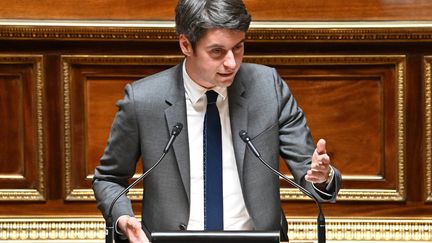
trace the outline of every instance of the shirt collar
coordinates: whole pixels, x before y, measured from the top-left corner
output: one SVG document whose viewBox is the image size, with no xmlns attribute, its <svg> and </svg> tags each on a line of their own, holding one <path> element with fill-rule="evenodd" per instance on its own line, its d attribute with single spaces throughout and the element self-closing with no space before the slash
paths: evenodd
<svg viewBox="0 0 432 243">
<path fill-rule="evenodd" d="M 193 103 L 191 104 L 196 104 L 205 94 L 209 89 L 207 89 L 201 86 L 192 80 L 188 74 L 186 70 L 186 59 L 185 59 L 182 66 L 183 73 L 184 87 L 185 87 L 186 97 Z M 225 87 L 221 87 L 217 86 L 211 89 L 212 90 L 213 90 L 219 94 L 221 96 L 222 100 L 225 100 L 227 96 L 227 88 Z"/>
</svg>

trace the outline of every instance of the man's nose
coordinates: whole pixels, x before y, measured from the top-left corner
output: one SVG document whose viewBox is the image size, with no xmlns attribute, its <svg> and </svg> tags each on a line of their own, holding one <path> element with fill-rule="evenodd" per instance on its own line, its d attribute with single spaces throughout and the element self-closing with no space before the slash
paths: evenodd
<svg viewBox="0 0 432 243">
<path fill-rule="evenodd" d="M 224 66 L 230 69 L 235 69 L 236 65 L 236 61 L 234 55 L 234 54 L 231 50 L 229 51 L 228 51 L 225 57 L 224 64 Z"/>
</svg>

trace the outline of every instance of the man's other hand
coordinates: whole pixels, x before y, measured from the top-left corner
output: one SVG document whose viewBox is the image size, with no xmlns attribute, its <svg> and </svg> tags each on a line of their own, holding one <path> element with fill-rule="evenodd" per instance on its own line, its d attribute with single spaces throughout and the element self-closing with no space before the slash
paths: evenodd
<svg viewBox="0 0 432 243">
<path fill-rule="evenodd" d="M 118 227 L 121 231 L 128 239 L 130 243 L 150 243 L 150 242 L 142 229 L 141 224 L 136 218 L 128 216 L 121 216 L 118 220 Z"/>
</svg>

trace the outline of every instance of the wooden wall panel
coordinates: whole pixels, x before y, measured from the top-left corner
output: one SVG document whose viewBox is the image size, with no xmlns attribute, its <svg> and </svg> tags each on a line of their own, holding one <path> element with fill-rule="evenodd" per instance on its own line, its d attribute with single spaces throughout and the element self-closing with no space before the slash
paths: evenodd
<svg viewBox="0 0 432 243">
<path fill-rule="evenodd" d="M 398 109 L 405 106 L 403 98 L 405 78 L 398 70 L 405 69 L 405 58 L 401 56 L 303 56 L 263 56 L 251 57 L 246 55 L 245 61 L 260 63 L 276 67 L 284 79 L 288 82 L 300 105 L 307 115 L 312 131 L 322 137 L 327 139 L 333 162 L 344 173 L 343 188 L 338 200 L 384 200 L 399 201 L 405 198 L 404 161 L 403 157 L 404 131 L 397 126 L 404 124 L 403 109 Z M 153 63 L 164 56 L 139 57 L 135 56 L 64 56 L 62 59 L 64 67 L 64 98 L 65 124 L 66 200 L 93 200 L 93 194 L 90 188 L 93 169 L 97 165 L 104 148 L 113 117 L 116 111 L 115 101 L 122 98 L 122 89 L 126 83 L 176 64 L 182 60 L 180 56 L 169 60 L 157 68 L 151 68 Z M 307 198 L 295 189 L 288 189 L 283 182 L 282 199 L 286 200 Z M 143 195 L 135 189 L 131 197 L 138 200 Z M 288 172 L 285 166 L 281 165 L 283 171 Z M 366 153 L 368 158 L 363 158 Z"/>
<path fill-rule="evenodd" d="M 123 97 L 123 90 L 126 84 L 149 75 L 163 70 L 180 62 L 181 57 L 168 58 L 164 56 L 90 56 L 78 55 L 74 56 L 62 56 L 63 76 L 64 126 L 65 142 L 64 140 L 65 156 L 65 197 L 67 201 L 95 200 L 91 188 L 91 181 L 93 177 L 94 169 L 99 163 L 100 158 L 106 145 L 112 121 L 117 110 L 115 102 Z M 142 190 L 137 188 L 130 191 L 131 198 L 137 200 L 142 199 Z M 136 178 L 142 171 L 142 166 L 138 162 Z"/>
<path fill-rule="evenodd" d="M 313 135 L 316 141 L 320 138 L 325 138 L 328 143 L 328 151 L 335 166 L 343 172 L 343 188 L 339 195 L 339 200 L 394 201 L 400 201 L 405 199 L 405 165 L 404 154 L 405 132 L 403 128 L 405 121 L 404 117 L 405 107 L 404 93 L 405 77 L 405 56 L 352 56 L 348 55 L 332 56 L 282 56 L 274 55 L 268 56 L 245 57 L 245 61 L 265 64 L 277 68 L 279 73 L 288 83 L 300 106 L 304 111 Z M 285 199 L 290 199 L 296 190 L 283 190 L 281 195 Z M 288 172 L 284 165 L 279 166 Z"/>
<path fill-rule="evenodd" d="M 115 105 L 115 101 L 123 98 L 123 90 L 127 83 L 129 83 L 137 79 L 138 77 L 123 75 L 117 76 L 121 73 L 112 74 L 117 71 L 111 67 L 100 67 L 106 69 L 107 69 L 103 76 L 99 75 L 95 77 L 85 75 L 84 85 L 85 96 L 84 107 L 73 107 L 84 114 L 81 118 L 85 120 L 84 133 L 86 147 L 85 151 L 86 157 L 86 175 L 92 176 L 94 168 L 97 166 L 105 148 L 113 119 L 118 109 Z"/>
<path fill-rule="evenodd" d="M 379 0 L 351 0 L 348 5 L 344 0 L 323 1 L 319 0 L 273 0 L 264 2 L 259 0 L 244 0 L 245 4 L 252 15 L 254 21 L 273 20 L 301 20 L 305 21 L 316 20 L 338 21 L 351 20 L 431 20 L 430 12 L 432 8 L 432 2 L 425 0 L 412 0 L 408 1 L 402 0 L 385 1 Z M 106 19 L 129 20 L 174 20 L 174 10 L 177 0 L 167 0 L 155 2 L 148 0 L 144 1 L 140 0 L 119 1 L 111 0 L 99 1 L 95 0 L 82 2 L 76 5 L 76 0 L 65 0 L 61 1 L 49 0 L 32 1 L 20 0 L 0 2 L 0 18 L 21 19 Z"/>
<path fill-rule="evenodd" d="M 44 129 L 43 124 L 43 84 L 42 57 L 29 55 L 0 55 L 0 165 L 0 201 L 22 201 L 45 200 L 44 146 L 43 133 Z"/>
<path fill-rule="evenodd" d="M 305 112 L 315 140 L 321 137 L 327 138 L 333 161 L 342 172 L 343 180 L 342 190 L 337 204 L 323 204 L 327 220 L 327 240 L 363 241 L 432 241 L 431 166 L 430 98 L 431 92 L 432 22 L 419 24 L 415 22 L 350 23 L 255 23 L 247 38 L 245 61 L 262 63 L 276 68 L 289 85 L 298 101 Z M 166 68 L 180 61 L 178 44 L 171 22 L 114 22 L 20 22 L 0 21 L 0 116 L 6 116 L 20 109 L 24 126 L 1 117 L 0 126 L 19 130 L 29 152 L 24 152 L 25 170 L 30 169 L 27 190 L 5 178 L 23 168 L 18 163 L 11 166 L 4 163 L 4 158 L 0 156 L 0 192 L 3 198 L 0 204 L 0 240 L 47 240 L 102 241 L 104 224 L 93 200 L 90 184 L 93 171 L 105 146 L 114 113 L 116 100 L 122 97 L 124 84 Z M 316 236 L 316 207 L 297 191 L 282 183 L 282 204 L 289 222 L 290 237 L 294 240 L 314 240 Z M 0 139 L 1 151 L 9 157 L 19 153 L 19 135 L 2 130 Z M 131 193 L 135 213 L 140 213 L 139 193 L 139 189 Z M 9 104 L 21 100 L 14 95 L 22 91 L 22 109 Z M 8 185 L 15 187 L 12 191 L 5 189 Z M 11 119 L 19 119 L 18 115 L 10 115 Z"/>
<path fill-rule="evenodd" d="M 2 144 L 0 152 L 3 166 L 1 174 L 7 174 L 11 177 L 23 177 L 24 167 L 24 151 L 23 122 L 24 118 L 23 116 L 24 112 L 23 99 L 24 101 L 23 92 L 23 79 L 22 81 L 16 72 L 14 75 L 3 73 L 7 70 L 9 73 L 13 69 L 2 64 L 3 68 L 9 68 L 2 72 L 0 84 L 0 89 L 2 93 L 0 96 L 1 98 L 0 104 L 2 104 L 1 112 L 0 127 L 2 128 L 0 131 L 0 137 L 5 138 L 2 142 Z M 9 161 L 8 158 L 15 158 L 15 161 Z"/>
</svg>

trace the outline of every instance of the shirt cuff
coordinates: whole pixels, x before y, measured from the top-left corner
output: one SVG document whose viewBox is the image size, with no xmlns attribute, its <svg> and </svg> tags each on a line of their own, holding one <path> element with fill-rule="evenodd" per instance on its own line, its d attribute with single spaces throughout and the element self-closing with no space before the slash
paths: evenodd
<svg viewBox="0 0 432 243">
<path fill-rule="evenodd" d="M 326 196 L 331 197 L 332 197 L 332 194 L 327 193 L 332 190 L 332 185 L 334 178 L 334 171 L 332 166 L 330 166 L 330 171 L 331 177 L 329 178 L 328 179 L 326 183 L 327 184 L 325 190 L 327 191 L 324 191 L 316 187 L 314 183 L 312 183 L 313 188 L 320 193 L 321 193 Z"/>
</svg>

